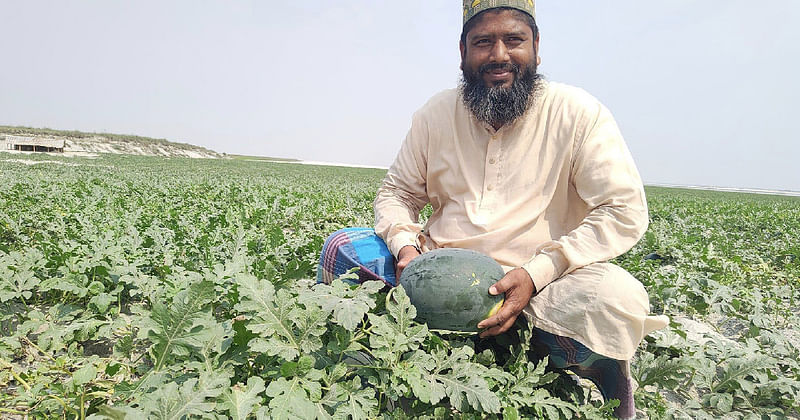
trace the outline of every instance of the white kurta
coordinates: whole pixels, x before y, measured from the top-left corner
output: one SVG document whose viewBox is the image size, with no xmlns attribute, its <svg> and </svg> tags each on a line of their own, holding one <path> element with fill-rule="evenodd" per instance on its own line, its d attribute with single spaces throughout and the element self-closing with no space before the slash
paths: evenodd
<svg viewBox="0 0 800 420">
<path fill-rule="evenodd" d="M 424 249 L 455 247 L 473 249 L 491 256 L 508 270 L 520 266 L 528 271 L 539 293 L 525 312 L 533 324 L 552 333 L 573 337 L 596 352 L 619 359 L 629 358 L 642 338 L 651 331 L 666 325 L 665 317 L 648 317 L 649 303 L 642 285 L 621 269 L 586 270 L 628 251 L 641 237 L 647 228 L 648 216 L 642 181 L 611 113 L 591 95 L 578 88 L 547 81 L 534 106 L 516 122 L 497 130 L 476 120 L 462 102 L 458 91 L 452 88 L 435 96 L 412 118 L 412 126 L 375 199 L 376 230 L 395 256 L 404 245 L 417 245 Z M 614 280 L 622 300 L 631 302 L 631 307 L 601 309 L 627 313 L 610 316 L 587 312 L 587 307 L 569 308 L 563 296 L 545 304 L 546 297 L 563 288 L 578 293 L 597 295 L 606 282 L 625 275 L 634 281 Z M 419 211 L 429 202 L 434 211 L 424 227 L 418 223 Z M 608 280 L 584 282 L 585 273 L 604 273 Z M 583 328 L 573 313 L 560 315 L 564 310 L 584 312 Z M 608 341 L 607 334 L 630 334 L 626 339 Z M 547 291 L 553 281 L 563 284 Z"/>
</svg>

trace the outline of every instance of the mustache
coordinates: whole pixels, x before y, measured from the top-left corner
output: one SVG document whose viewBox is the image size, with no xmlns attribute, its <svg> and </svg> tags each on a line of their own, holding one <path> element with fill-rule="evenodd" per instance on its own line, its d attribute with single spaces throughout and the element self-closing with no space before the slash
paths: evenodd
<svg viewBox="0 0 800 420">
<path fill-rule="evenodd" d="M 536 64 L 524 65 L 516 65 L 512 63 L 495 63 L 480 64 L 474 71 L 462 68 L 462 78 L 459 86 L 464 104 L 479 121 L 491 124 L 504 124 L 513 122 L 523 115 L 535 102 L 544 85 L 540 82 L 544 78 L 536 72 Z M 506 88 L 499 86 L 488 86 L 480 75 L 492 71 L 511 72 L 514 76 L 511 86 Z"/>
<path fill-rule="evenodd" d="M 491 71 L 498 70 L 511 72 L 515 74 L 519 74 L 520 66 L 516 64 L 512 63 L 488 63 L 481 65 L 478 69 L 478 73 L 483 74 Z"/>
</svg>

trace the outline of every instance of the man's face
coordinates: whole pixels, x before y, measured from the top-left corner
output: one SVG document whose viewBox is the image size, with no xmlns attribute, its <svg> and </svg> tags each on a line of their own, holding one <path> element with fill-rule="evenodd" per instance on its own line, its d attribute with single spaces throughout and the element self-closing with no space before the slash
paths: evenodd
<svg viewBox="0 0 800 420">
<path fill-rule="evenodd" d="M 533 32 L 521 12 L 506 10 L 490 10 L 480 14 L 472 19 L 478 19 L 469 30 L 461 47 L 463 77 L 460 87 L 464 104 L 478 120 L 490 124 L 496 129 L 521 117 L 534 102 L 541 77 L 537 73 L 537 63 L 538 39 L 534 39 Z"/>
<path fill-rule="evenodd" d="M 524 69 L 531 67 L 535 69 L 538 49 L 538 39 L 534 39 L 533 32 L 526 22 L 517 16 L 514 11 L 507 10 L 495 11 L 490 10 L 479 15 L 473 19 L 479 19 L 466 36 L 465 43 L 460 44 L 462 62 L 460 67 L 464 72 L 479 75 L 487 87 L 497 87 L 510 88 L 514 79 L 520 75 L 514 73 L 513 68 Z"/>
</svg>

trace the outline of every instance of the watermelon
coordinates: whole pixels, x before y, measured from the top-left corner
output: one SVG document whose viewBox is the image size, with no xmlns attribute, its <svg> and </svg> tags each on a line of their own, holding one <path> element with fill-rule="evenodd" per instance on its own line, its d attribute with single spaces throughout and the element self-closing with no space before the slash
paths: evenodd
<svg viewBox="0 0 800 420">
<path fill-rule="evenodd" d="M 488 292 L 489 287 L 504 276 L 504 271 L 498 263 L 484 254 L 471 250 L 456 248 L 442 248 L 427 252 L 412 260 L 404 270 L 399 280 L 417 311 L 417 320 L 426 323 L 429 328 L 455 331 L 478 332 L 477 323 L 496 313 L 503 303 L 503 295 L 492 296 Z"/>
</svg>

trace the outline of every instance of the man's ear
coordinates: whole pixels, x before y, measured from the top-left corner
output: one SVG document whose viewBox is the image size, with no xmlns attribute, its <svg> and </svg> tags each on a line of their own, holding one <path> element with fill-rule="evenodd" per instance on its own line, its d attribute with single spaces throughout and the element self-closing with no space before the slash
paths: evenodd
<svg viewBox="0 0 800 420">
<path fill-rule="evenodd" d="M 461 59 L 460 69 L 463 71 L 464 62 L 465 58 L 465 50 L 466 48 L 464 43 L 460 41 L 459 42 L 459 47 L 460 51 Z"/>
<path fill-rule="evenodd" d="M 537 64 L 537 66 L 541 64 L 541 58 L 539 55 L 539 47 L 540 35 L 538 32 L 534 41 L 534 52 L 536 56 Z"/>
</svg>

